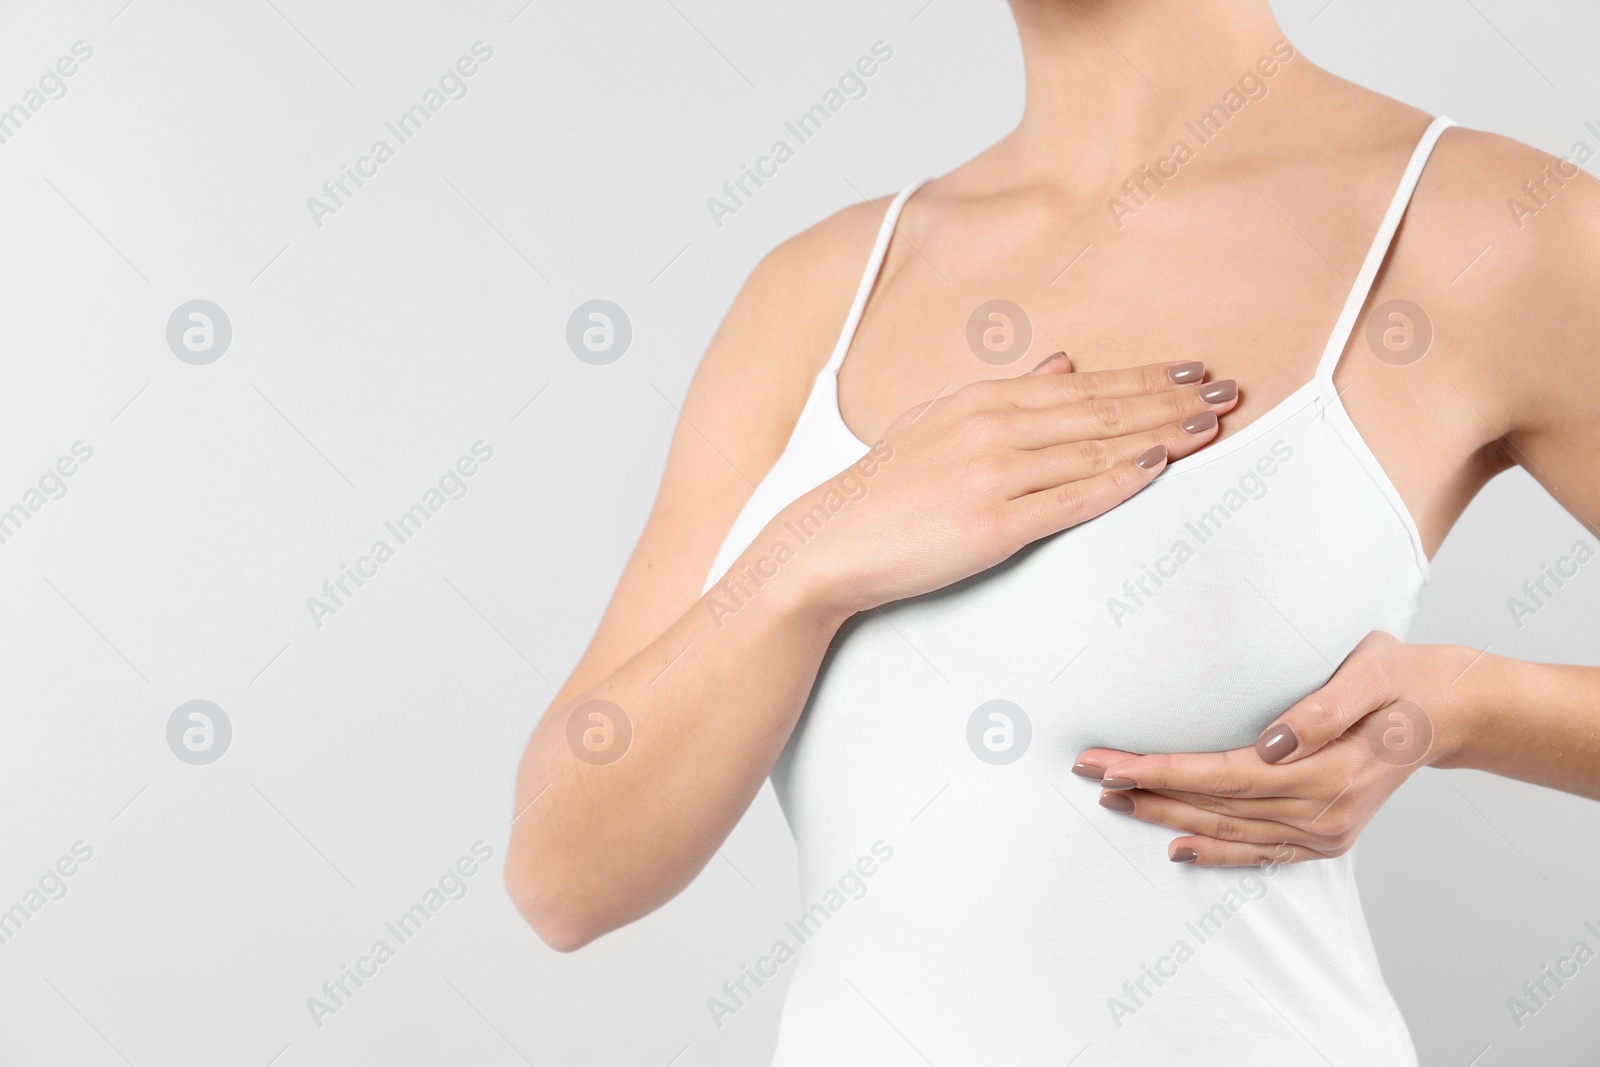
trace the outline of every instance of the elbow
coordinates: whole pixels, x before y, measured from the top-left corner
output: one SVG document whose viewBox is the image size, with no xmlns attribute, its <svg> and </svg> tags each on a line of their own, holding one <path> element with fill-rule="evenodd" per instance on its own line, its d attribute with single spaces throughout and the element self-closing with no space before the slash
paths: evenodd
<svg viewBox="0 0 1600 1067">
<path fill-rule="evenodd" d="M 553 915 L 537 918 L 524 911 L 524 916 L 538 937 L 549 947 L 559 953 L 572 953 L 582 948 L 597 938 L 603 932 L 565 921 Z"/>
<path fill-rule="evenodd" d="M 561 953 L 575 952 L 607 932 L 570 899 L 566 899 L 544 880 L 529 872 L 524 865 L 508 861 L 505 867 L 504 882 L 507 891 L 519 913 L 545 945 Z"/>
</svg>

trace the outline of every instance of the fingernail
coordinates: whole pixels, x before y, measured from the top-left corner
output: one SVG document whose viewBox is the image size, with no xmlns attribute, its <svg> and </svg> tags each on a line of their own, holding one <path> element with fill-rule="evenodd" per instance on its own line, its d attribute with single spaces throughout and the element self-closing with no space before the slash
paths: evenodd
<svg viewBox="0 0 1600 1067">
<path fill-rule="evenodd" d="M 1207 432 L 1215 428 L 1218 424 L 1218 417 L 1214 412 L 1208 411 L 1191 417 L 1180 423 L 1180 427 L 1185 433 L 1195 434 Z"/>
<path fill-rule="evenodd" d="M 1187 384 L 1198 381 L 1204 376 L 1205 369 L 1203 363 L 1198 361 L 1188 361 L 1174 365 L 1168 371 L 1169 380 L 1178 384 Z"/>
<path fill-rule="evenodd" d="M 1108 790 L 1128 790 L 1138 788 L 1136 782 L 1130 778 L 1122 777 L 1114 777 L 1110 778 L 1104 778 L 1102 782 L 1103 787 Z"/>
<path fill-rule="evenodd" d="M 1204 402 L 1215 404 L 1229 402 L 1237 397 L 1237 382 L 1231 378 L 1209 384 L 1198 393 Z"/>
<path fill-rule="evenodd" d="M 1033 370 L 1037 371 L 1058 360 L 1063 360 L 1069 358 L 1064 351 L 1059 351 L 1047 357 L 1036 366 Z"/>
<path fill-rule="evenodd" d="M 1256 751 L 1266 763 L 1274 764 L 1286 758 L 1296 750 L 1299 744 L 1299 738 L 1292 724 L 1284 722 L 1274 724 L 1262 731 L 1255 744 Z"/>
<path fill-rule="evenodd" d="M 1079 776 L 1095 780 L 1099 780 L 1103 778 L 1104 770 L 1081 762 L 1073 764 L 1072 773 Z"/>
<path fill-rule="evenodd" d="M 1147 450 L 1135 459 L 1136 466 L 1145 470 L 1150 470 L 1156 468 L 1166 461 L 1169 453 L 1164 445 L 1157 445 Z"/>
<path fill-rule="evenodd" d="M 1134 803 L 1131 798 L 1114 792 L 1106 792 L 1101 795 L 1099 802 L 1105 808 L 1124 814 L 1131 813 L 1134 809 Z"/>
<path fill-rule="evenodd" d="M 1194 863 L 1199 856 L 1195 850 L 1188 848 L 1180 848 L 1173 851 L 1170 858 L 1172 862 L 1179 863 Z"/>
</svg>

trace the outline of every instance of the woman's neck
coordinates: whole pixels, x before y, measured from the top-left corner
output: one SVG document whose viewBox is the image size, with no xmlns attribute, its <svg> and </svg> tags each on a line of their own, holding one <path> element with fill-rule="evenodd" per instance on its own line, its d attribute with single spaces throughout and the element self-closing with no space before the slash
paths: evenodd
<svg viewBox="0 0 1600 1067">
<path fill-rule="evenodd" d="M 1025 58 L 1027 103 L 1017 129 L 995 148 L 1008 170 L 1027 183 L 1044 181 L 1068 191 L 1101 187 L 1109 174 L 1120 174 L 1168 153 L 1189 123 L 1202 118 L 1244 79 L 1254 76 L 1270 96 L 1286 79 L 1261 77 L 1258 64 L 1284 36 L 1266 0 L 1011 0 Z"/>
</svg>

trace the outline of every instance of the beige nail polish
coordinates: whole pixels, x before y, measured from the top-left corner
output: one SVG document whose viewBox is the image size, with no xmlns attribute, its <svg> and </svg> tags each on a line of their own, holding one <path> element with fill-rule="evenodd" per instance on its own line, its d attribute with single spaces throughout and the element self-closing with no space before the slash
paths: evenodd
<svg viewBox="0 0 1600 1067">
<path fill-rule="evenodd" d="M 1278 763 L 1293 753 L 1299 747 L 1299 738 L 1293 726 L 1285 721 L 1271 725 L 1262 732 L 1255 743 L 1256 750 L 1262 759 L 1269 764 Z"/>
<path fill-rule="evenodd" d="M 1134 803 L 1132 799 L 1119 793 L 1113 792 L 1103 792 L 1098 803 L 1110 810 L 1126 814 L 1134 811 Z"/>
<path fill-rule="evenodd" d="M 1135 464 L 1141 469 L 1150 470 L 1159 466 L 1167 460 L 1168 452 L 1165 446 L 1157 445 L 1147 450 L 1135 459 Z"/>
</svg>

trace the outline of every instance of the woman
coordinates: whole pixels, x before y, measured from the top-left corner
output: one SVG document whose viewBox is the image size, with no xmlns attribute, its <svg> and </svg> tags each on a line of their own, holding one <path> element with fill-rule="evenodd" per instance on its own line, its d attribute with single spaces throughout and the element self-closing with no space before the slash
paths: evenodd
<svg viewBox="0 0 1600 1067">
<path fill-rule="evenodd" d="M 1496 136 L 1463 130 L 1322 72 L 1285 42 L 1265 0 L 1012 0 L 1027 69 L 1027 107 L 1014 133 L 948 175 L 842 212 L 777 248 L 756 269 L 709 348 L 688 396 L 654 511 L 592 644 L 533 735 L 522 764 L 506 880 L 523 913 L 548 944 L 569 951 L 662 905 L 707 863 L 770 772 L 799 844 L 804 911 L 780 957 L 726 991 L 734 1001 L 782 964 L 793 969 L 775 1063 L 1415 1063 L 1410 1038 L 1378 971 L 1346 853 L 1375 810 L 1417 766 L 1472 767 L 1600 798 L 1600 670 L 1509 661 L 1474 649 L 1403 643 L 1432 555 L 1468 502 L 1494 474 L 1520 463 L 1584 522 L 1600 516 L 1596 281 L 1600 281 L 1600 190 L 1576 168 Z"/>
</svg>

